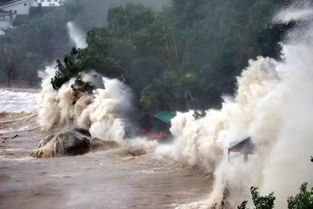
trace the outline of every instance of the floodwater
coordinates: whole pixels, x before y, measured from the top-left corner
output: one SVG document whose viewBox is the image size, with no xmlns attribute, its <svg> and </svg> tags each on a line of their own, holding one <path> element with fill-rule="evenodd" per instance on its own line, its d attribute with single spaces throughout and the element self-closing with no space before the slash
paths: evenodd
<svg viewBox="0 0 313 209">
<path fill-rule="evenodd" d="M 204 175 L 196 169 L 188 168 L 167 158 L 152 153 L 139 156 L 133 156 L 122 147 L 115 148 L 110 150 L 94 152 L 79 156 L 47 159 L 34 159 L 29 156 L 32 149 L 36 148 L 40 139 L 46 135 L 40 131 L 36 122 L 37 116 L 35 112 L 28 112 L 18 113 L 15 109 L 12 113 L 0 113 L 0 209 L 33 208 L 60 209 L 64 208 L 83 209 L 92 208 L 111 209 L 130 208 L 143 209 L 174 208 L 179 205 L 197 201 L 205 198 L 210 191 L 213 178 Z M 10 96 L 17 104 L 20 100 L 10 93 Z M 23 99 L 23 108 L 28 106 Z"/>
</svg>

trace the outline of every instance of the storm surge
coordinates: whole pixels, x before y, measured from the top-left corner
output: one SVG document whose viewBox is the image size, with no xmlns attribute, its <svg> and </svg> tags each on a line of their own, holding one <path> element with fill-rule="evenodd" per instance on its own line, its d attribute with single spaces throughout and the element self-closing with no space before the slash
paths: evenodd
<svg viewBox="0 0 313 209">
<path fill-rule="evenodd" d="M 111 141 L 122 142 L 125 137 L 124 121 L 123 114 L 127 112 L 131 107 L 131 97 L 130 90 L 121 82 L 116 79 L 101 78 L 98 74 L 94 73 L 84 74 L 82 78 L 84 82 L 89 82 L 94 85 L 99 84 L 103 86 L 103 88 L 99 87 L 91 94 L 86 93 L 78 96 L 71 86 L 75 81 L 74 78 L 70 81 L 62 86 L 58 91 L 54 90 L 51 84 L 51 79 L 54 75 L 54 69 L 48 68 L 42 83 L 42 90 L 39 97 L 39 104 L 40 108 L 38 121 L 41 127 L 46 131 L 66 130 L 77 126 L 81 128 L 89 129 L 93 137 Z"/>
<path fill-rule="evenodd" d="M 297 193 L 300 184 L 307 181 L 312 187 L 313 183 L 313 168 L 310 158 L 312 154 L 313 140 L 313 131 L 311 127 L 313 115 L 313 81 L 313 34 L 312 13 L 313 9 L 306 4 L 297 4 L 283 10 L 274 17 L 275 23 L 285 23 L 293 20 L 297 25 L 286 36 L 285 40 L 282 44 L 282 61 L 277 61 L 270 58 L 259 57 L 255 60 L 249 61 L 249 65 L 237 79 L 237 91 L 233 99 L 225 99 L 220 110 L 212 109 L 206 111 L 206 116 L 200 119 L 195 119 L 193 110 L 187 113 L 179 113 L 172 121 L 171 130 L 176 139 L 172 147 L 166 149 L 166 153 L 175 159 L 185 162 L 191 166 L 199 166 L 205 171 L 214 174 L 214 186 L 206 201 L 182 206 L 182 208 L 236 208 L 242 201 L 251 199 L 249 190 L 252 185 L 260 188 L 262 194 L 274 192 L 276 197 L 275 208 L 287 208 L 287 198 Z M 248 157 L 248 161 L 244 161 L 243 156 L 233 155 L 227 151 L 235 144 L 249 137 L 255 148 L 254 153 Z"/>
<path fill-rule="evenodd" d="M 194 117 L 195 110 L 184 113 L 179 112 L 171 122 L 171 131 L 174 137 L 174 142 L 170 145 L 156 145 L 156 142 L 149 142 L 145 140 L 128 140 L 127 129 L 130 122 L 127 116 L 132 110 L 132 96 L 130 88 L 117 79 L 103 78 L 95 73 L 81 74 L 83 81 L 92 83 L 96 88 L 92 94 L 77 95 L 71 86 L 75 81 L 75 77 L 57 91 L 51 86 L 51 79 L 55 73 L 55 68 L 48 67 L 42 77 L 42 90 L 39 100 L 39 124 L 45 131 L 52 132 L 78 127 L 89 130 L 93 138 L 116 142 L 121 145 L 135 142 L 136 146 L 146 146 L 152 152 L 156 146 L 155 154 L 161 154 L 189 165 L 201 168 L 203 172 L 212 174 L 214 178 L 214 185 L 212 191 L 204 201 L 178 206 L 182 208 L 236 208 L 242 201 L 251 199 L 249 190 L 252 185 L 260 188 L 262 194 L 274 192 L 277 198 L 275 204 L 275 208 L 286 208 L 287 197 L 296 194 L 301 183 L 306 182 L 313 185 L 313 167 L 309 160 L 313 145 L 313 130 L 311 126 L 313 115 L 313 81 L 313 22 L 313 9 L 304 4 L 296 4 L 284 9 L 273 18 L 274 23 L 287 23 L 292 21 L 297 24 L 286 36 L 285 40 L 282 44 L 282 60 L 275 60 L 271 58 L 259 57 L 254 60 L 250 60 L 248 65 L 237 79 L 237 88 L 235 96 L 225 98 L 221 109 L 208 109 L 204 117 L 200 118 Z M 229 148 L 245 139 L 250 139 L 255 148 L 245 161 L 241 155 L 229 153 Z"/>
<path fill-rule="evenodd" d="M 39 76 L 42 78 L 41 91 L 38 98 L 39 111 L 38 118 L 38 123 L 44 131 L 53 133 L 68 130 L 74 127 L 83 128 L 89 130 L 93 138 L 109 141 L 114 141 L 118 143 L 124 143 L 124 139 L 126 135 L 127 117 L 132 108 L 132 95 L 131 91 L 127 86 L 117 79 L 111 79 L 100 76 L 97 72 L 91 71 L 84 73 L 79 73 L 82 81 L 90 84 L 96 88 L 92 93 L 82 92 L 75 91 L 71 86 L 75 84 L 76 76 L 62 86 L 59 90 L 55 90 L 51 84 L 51 80 L 55 75 L 57 70 L 55 67 L 56 63 L 50 66 L 46 67 L 45 71 L 41 72 Z M 86 48 L 87 46 L 83 32 L 72 22 L 68 22 L 67 25 L 69 36 L 77 48 Z"/>
</svg>

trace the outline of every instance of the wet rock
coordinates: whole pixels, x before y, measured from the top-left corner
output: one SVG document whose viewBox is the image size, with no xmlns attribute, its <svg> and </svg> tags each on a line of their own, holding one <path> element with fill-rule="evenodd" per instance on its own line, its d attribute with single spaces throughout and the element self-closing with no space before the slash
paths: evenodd
<svg viewBox="0 0 313 209">
<path fill-rule="evenodd" d="M 88 130 L 76 128 L 57 135 L 52 135 L 48 137 L 41 141 L 38 149 L 34 150 L 30 155 L 37 158 L 45 158 L 65 156 L 71 156 L 83 154 L 89 152 L 91 147 L 91 136 Z"/>
</svg>

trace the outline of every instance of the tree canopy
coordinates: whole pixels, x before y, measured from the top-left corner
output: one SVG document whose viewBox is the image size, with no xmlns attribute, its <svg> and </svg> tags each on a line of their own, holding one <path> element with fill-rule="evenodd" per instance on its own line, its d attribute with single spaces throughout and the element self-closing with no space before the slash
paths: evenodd
<svg viewBox="0 0 313 209">
<path fill-rule="evenodd" d="M 259 55 L 280 58 L 280 43 L 286 30 L 291 26 L 271 24 L 271 19 L 276 10 L 289 1 L 267 0 L 227 0 L 223 1 L 213 0 L 173 0 L 169 6 L 157 11 L 140 4 L 129 3 L 113 7 L 108 10 L 106 19 L 96 21 L 98 26 L 90 29 L 87 34 L 88 47 L 80 52 L 79 61 L 75 65 L 79 72 L 92 69 L 108 77 L 118 78 L 127 83 L 133 90 L 142 110 L 150 112 L 196 109 L 205 109 L 219 105 L 221 94 L 232 94 L 235 89 L 236 78 L 247 64 L 249 60 Z M 65 23 L 70 20 L 75 20 L 86 29 L 91 24 L 90 20 L 82 18 L 84 13 L 87 17 L 90 12 L 85 8 L 94 8 L 86 4 L 86 0 L 71 1 L 63 7 L 47 14 L 40 14 L 32 19 L 29 23 L 15 30 L 9 31 L 7 35 L 1 38 L 0 45 L 6 45 L 15 50 L 16 71 L 26 68 L 32 72 L 64 54 L 71 49 L 66 31 Z M 66 70 L 67 63 L 63 62 Z"/>
<path fill-rule="evenodd" d="M 107 26 L 91 29 L 87 35 L 87 42 L 89 46 L 85 51 L 84 63 L 86 68 L 94 69 L 108 77 L 118 77 L 127 83 L 134 91 L 144 111 L 153 112 L 168 110 L 186 110 L 190 108 L 202 109 L 219 104 L 221 94 L 234 92 L 236 77 L 247 64 L 248 60 L 260 55 L 272 57 L 279 59 L 280 55 L 280 42 L 289 26 L 281 25 L 272 25 L 270 20 L 277 8 L 282 6 L 281 1 L 235 0 L 218 1 L 214 0 L 200 0 L 178 1 L 174 0 L 171 6 L 155 13 L 152 9 L 139 4 L 128 4 L 111 8 L 108 13 Z"/>
</svg>

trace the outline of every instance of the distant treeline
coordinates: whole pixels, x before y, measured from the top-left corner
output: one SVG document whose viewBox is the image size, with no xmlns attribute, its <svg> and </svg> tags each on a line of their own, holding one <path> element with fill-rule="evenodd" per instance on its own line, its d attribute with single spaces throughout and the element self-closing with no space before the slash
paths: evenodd
<svg viewBox="0 0 313 209">
<path fill-rule="evenodd" d="M 39 80 L 36 72 L 47 64 L 51 62 L 61 55 L 66 53 L 71 47 L 65 26 L 66 22 L 79 12 L 79 8 L 71 4 L 64 7 L 58 8 L 48 13 L 39 13 L 33 16 L 25 25 L 15 28 L 8 28 L 5 36 L 0 36 L 0 77 L 1 81 L 10 84 L 12 80 L 24 80 L 28 81 L 30 85 L 38 84 Z"/>
<path fill-rule="evenodd" d="M 138 102 L 144 111 L 153 112 L 165 110 L 185 110 L 189 108 L 203 109 L 219 104 L 221 93 L 230 94 L 234 92 L 236 78 L 247 64 L 249 59 L 260 56 L 280 57 L 280 48 L 279 44 L 289 26 L 281 25 L 272 25 L 271 20 L 276 11 L 290 1 L 272 0 L 172 0 L 171 4 L 160 11 L 156 11 L 140 4 L 128 4 L 111 8 L 107 14 L 107 19 L 103 18 L 103 25 L 89 30 L 87 37 L 88 49 L 79 50 L 79 61 L 73 66 L 64 64 L 70 70 L 74 67 L 76 72 L 85 71 L 91 69 L 95 70 L 106 76 L 119 78 L 126 82 L 133 90 Z M 89 22 L 84 19 L 81 11 L 86 10 L 83 1 L 74 1 L 59 10 L 34 19 L 31 23 L 7 34 L 0 43 L 6 45 L 2 50 L 4 61 L 4 69 L 10 69 L 10 65 L 18 65 L 27 66 L 25 73 L 29 71 L 29 79 L 34 78 L 32 72 L 64 53 L 70 51 L 64 23 L 68 20 L 76 20 L 85 29 Z M 77 60 L 77 49 L 73 55 L 67 55 L 67 61 L 72 58 Z"/>
<path fill-rule="evenodd" d="M 18 81 L 22 80 L 27 81 L 30 85 L 34 84 L 38 84 L 39 80 L 36 72 L 43 69 L 47 65 L 59 58 L 70 51 L 73 45 L 70 41 L 66 28 L 66 23 L 71 20 L 78 25 L 86 32 L 93 27 L 100 27 L 107 24 L 106 18 L 109 8 L 118 5 L 125 3 L 125 0 L 66 0 L 63 7 L 55 7 L 50 10 L 48 9 L 32 8 L 30 18 L 24 25 L 7 30 L 5 36 L 0 36 L 0 83 L 6 83 L 10 84 L 11 80 Z M 158 10 L 168 1 L 166 0 L 155 1 L 153 0 L 127 0 L 133 2 L 144 2 Z M 4 3 L 5 0 L 0 0 L 0 3 Z"/>
</svg>

